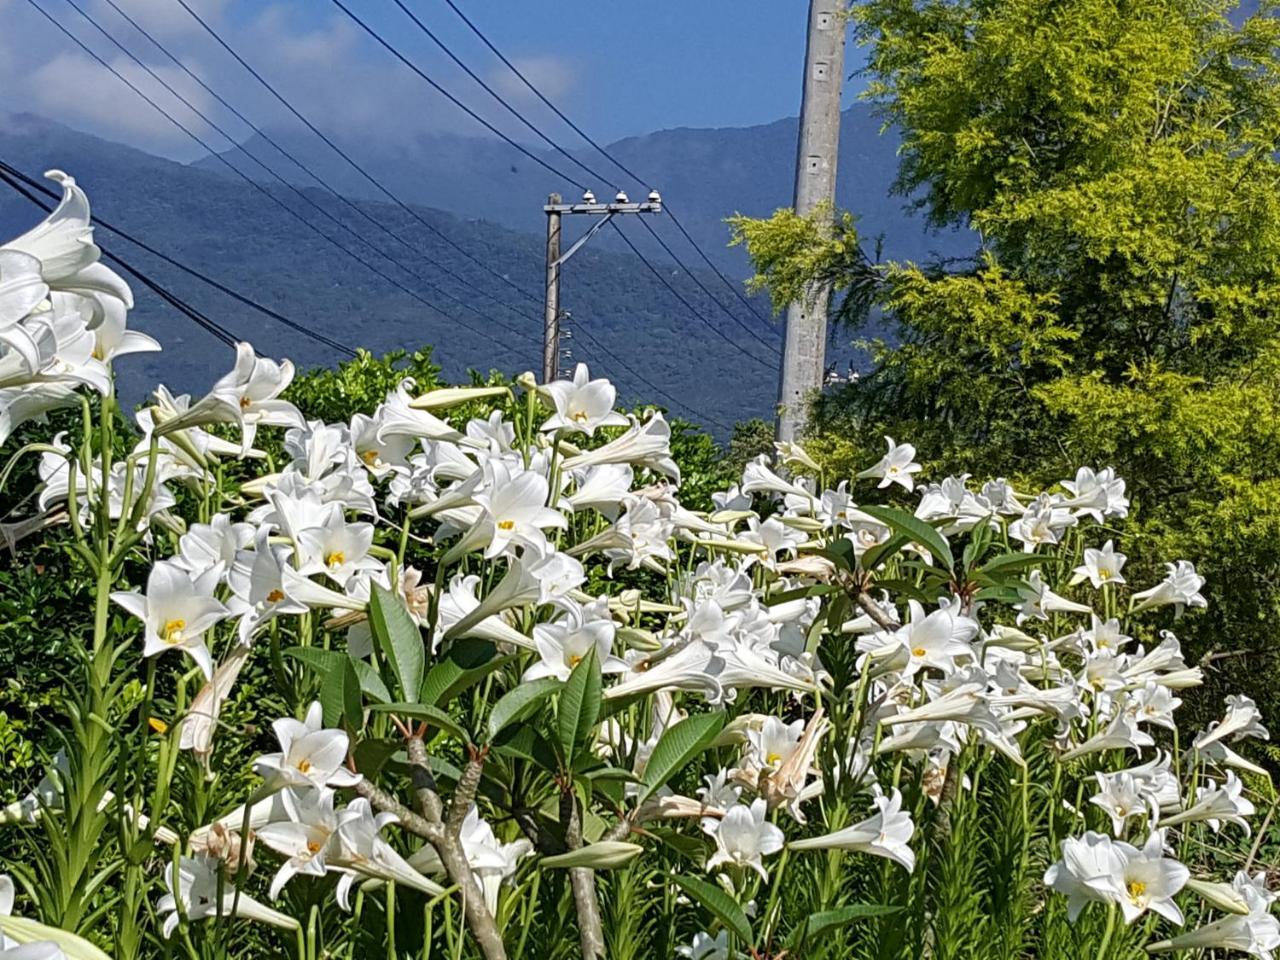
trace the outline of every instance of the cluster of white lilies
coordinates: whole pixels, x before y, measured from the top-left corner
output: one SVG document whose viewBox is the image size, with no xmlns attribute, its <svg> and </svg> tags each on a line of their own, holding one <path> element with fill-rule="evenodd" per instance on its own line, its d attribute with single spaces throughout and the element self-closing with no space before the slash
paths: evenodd
<svg viewBox="0 0 1280 960">
<path fill-rule="evenodd" d="M 389 594 L 411 624 L 426 670 L 461 640 L 488 640 L 505 660 L 487 693 L 494 703 L 525 688 L 531 706 L 516 722 L 536 726 L 590 662 L 603 679 L 586 740 L 592 754 L 627 781 L 611 830 L 588 837 L 574 868 L 602 869 L 640 853 L 644 824 L 687 821 L 707 836 L 702 869 L 746 907 L 782 851 L 850 850 L 916 870 L 921 816 L 942 817 L 964 783 L 957 757 L 992 750 L 1018 770 L 1033 746 L 1094 787 L 1089 803 L 1061 814 L 1073 827 L 1042 882 L 1067 898 L 1070 918 L 1099 902 L 1131 923 L 1149 910 L 1181 926 L 1180 898 L 1193 896 L 1221 917 L 1148 949 L 1223 948 L 1269 958 L 1280 937 L 1264 875 L 1240 871 L 1229 884 L 1197 878 L 1173 854 L 1188 829 L 1245 830 L 1255 810 L 1241 779 L 1267 776 L 1240 751 L 1241 740 L 1268 737 L 1252 701 L 1231 697 L 1224 717 L 1180 750 L 1174 737 L 1178 693 L 1202 682 L 1172 634 L 1137 622 L 1206 605 L 1193 565 L 1179 561 L 1157 585 L 1129 593 L 1123 555 L 1089 528 L 1127 515 L 1126 485 L 1109 470 L 1083 469 L 1048 493 L 1024 494 L 1002 479 L 975 486 L 962 476 L 919 487 L 914 447 L 892 441 L 880 462 L 831 488 L 801 446 L 779 444 L 779 466 L 760 456 L 708 514 L 683 508 L 665 419 L 616 413 L 614 388 L 579 365 L 571 382 L 416 392 L 406 380 L 375 410 L 335 425 L 309 420 L 283 397 L 294 370 L 240 345 L 233 369 L 198 400 L 159 389 L 136 417 L 137 437 L 117 461 L 90 434 L 39 443 L 40 511 L 65 516 L 78 550 L 136 633 L 134 671 L 152 657 L 160 670 L 199 669 L 203 685 L 175 726 L 178 746 L 203 770 L 216 769 L 220 713 L 248 663 L 287 634 L 357 663 L 363 706 L 338 721 L 317 701 L 272 722 L 279 749 L 256 760 L 260 787 L 238 807 L 183 836 L 167 809 L 127 810 L 158 844 L 151 881 L 162 883 L 163 937 L 205 918 L 233 915 L 299 931 L 300 921 L 250 896 L 243 880 L 265 858 L 275 872 L 264 897 L 276 900 L 294 876 L 336 877 L 336 902 L 349 909 L 352 891 L 392 884 L 435 898 L 482 893 L 465 915 L 486 956 L 504 956 L 484 931 L 541 855 L 508 816 L 499 838 L 464 773 L 452 799 L 424 788 L 422 807 L 365 777 L 352 759 L 361 724 L 380 700 L 400 732 L 410 734 L 417 685 L 405 682 L 400 720 L 382 678 L 407 672 L 389 661 L 372 607 Z M 44 224 L 0 248 L 0 435 L 91 390 L 110 399 L 114 359 L 158 344 L 124 327 L 129 288 L 97 260 L 86 197 L 70 178 L 56 173 L 65 199 Z M 94 956 L 87 944 L 64 935 L 33 949 L 43 926 L 0 916 L 0 957 Z M 670 763 L 672 731 L 711 713 L 720 717 L 713 734 L 680 759 L 703 758 L 701 770 Z M 31 821 L 65 808 L 57 769 L 6 819 Z M 714 959 L 753 946 L 727 927 L 698 934 L 685 955 Z M 866 816 L 834 831 L 823 826 L 824 799 L 838 795 L 861 804 Z M 853 648 L 854 682 L 835 684 L 823 657 L 836 644 Z M 951 542 L 980 540 L 998 554 L 974 581 L 978 559 L 949 557 Z M 230 492 L 212 479 L 233 460 L 262 466 Z M 151 563 L 144 585 L 122 590 L 115 574 L 140 557 Z M 908 510 L 871 506 L 876 487 L 915 502 Z M 283 458 L 267 460 L 258 445 L 267 429 L 281 432 Z M 489 415 L 452 423 L 449 409 L 481 401 Z M 920 772 L 920 797 L 904 796 L 903 764 Z M 875 581 L 912 582 L 913 594 L 896 599 Z M 575 889 L 581 925 L 592 923 L 590 896 Z M 405 561 L 410 543 L 433 559 L 417 570 Z M 485 755 L 467 744 L 478 783 Z M 1062 571 L 1053 561 L 1073 552 L 1080 565 Z"/>
</svg>

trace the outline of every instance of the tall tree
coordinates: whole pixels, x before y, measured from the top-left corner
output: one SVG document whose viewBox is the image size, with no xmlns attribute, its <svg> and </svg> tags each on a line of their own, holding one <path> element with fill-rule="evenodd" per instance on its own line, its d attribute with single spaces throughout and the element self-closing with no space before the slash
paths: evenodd
<svg viewBox="0 0 1280 960">
<path fill-rule="evenodd" d="M 841 215 L 831 238 L 787 210 L 764 222 L 738 219 L 735 226 L 778 304 L 796 295 L 804 281 L 819 274 L 851 290 L 842 317 L 855 325 L 872 312 L 894 321 L 897 337 L 874 345 L 875 372 L 818 404 L 813 443 L 835 460 L 864 455 L 883 431 L 914 442 L 939 470 L 1005 473 L 1050 480 L 1078 464 L 1114 465 L 1130 484 L 1136 513 L 1127 530 L 1138 576 L 1145 558 L 1178 554 L 1202 560 L 1217 609 L 1186 628 L 1200 651 L 1246 650 L 1213 665 L 1248 681 L 1270 673 L 1253 691 L 1269 691 L 1280 656 L 1280 319 L 1280 25 L 1266 8 L 1248 16 L 1221 0 L 867 0 L 853 11 L 859 36 L 869 49 L 867 96 L 903 138 L 897 188 L 932 225 L 973 230 L 973 260 L 956 264 L 868 263 L 853 218 Z"/>
</svg>

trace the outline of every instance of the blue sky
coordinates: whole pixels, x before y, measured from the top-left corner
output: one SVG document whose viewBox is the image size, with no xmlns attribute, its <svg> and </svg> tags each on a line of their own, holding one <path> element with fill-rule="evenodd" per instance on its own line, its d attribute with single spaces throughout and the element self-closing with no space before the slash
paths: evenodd
<svg viewBox="0 0 1280 960">
<path fill-rule="evenodd" d="M 800 0 L 455 0 L 482 30 L 594 136 L 608 140 L 674 126 L 741 126 L 765 122 L 797 113 L 807 4 Z M 329 0 L 189 0 L 241 53 L 305 111 L 334 133 L 353 140 L 371 137 L 386 141 L 435 132 L 483 133 L 360 32 Z M 8 28 L 0 38 L 0 110 L 30 110 L 98 134 L 186 160 L 202 152 L 42 19 L 26 0 L 0 0 L 0 14 Z M 173 0 L 114 0 L 188 66 L 259 123 L 282 124 L 285 115 Z M 351 8 L 455 94 L 513 136 L 522 132 L 388 0 L 349 0 Z M 408 5 L 477 72 L 541 124 L 548 116 L 441 0 L 405 0 Z M 220 123 L 226 118 L 215 104 L 101 0 L 76 0 L 92 17 Z M 44 8 L 201 134 L 209 129 L 100 35 L 64 0 L 37 0 Z"/>
</svg>

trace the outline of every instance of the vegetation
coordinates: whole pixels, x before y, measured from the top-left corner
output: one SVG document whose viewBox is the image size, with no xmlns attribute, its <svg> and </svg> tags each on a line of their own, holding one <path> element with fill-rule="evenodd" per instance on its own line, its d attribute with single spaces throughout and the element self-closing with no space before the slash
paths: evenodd
<svg viewBox="0 0 1280 960">
<path fill-rule="evenodd" d="M 1267 8 L 1247 16 L 1231 3 L 1199 0 L 1015 0 L 1009 3 L 868 0 L 853 10 L 858 37 L 868 46 L 869 98 L 903 141 L 897 188 L 932 225 L 971 230 L 978 248 L 967 261 L 874 263 L 852 217 L 826 212 L 809 221 L 783 210 L 769 221 L 739 220 L 736 225 L 776 303 L 786 303 L 811 279 L 825 279 L 847 292 L 836 318 L 856 330 L 872 317 L 896 324 L 896 336 L 869 344 L 875 372 L 818 402 L 809 449 L 836 472 L 864 459 L 884 434 L 913 440 L 933 470 L 982 475 L 995 462 L 1017 482 L 1034 488 L 1079 463 L 1115 467 L 1128 481 L 1135 512 L 1124 534 L 1134 567 L 1149 575 L 1168 554 L 1200 557 L 1216 614 L 1188 627 L 1188 645 L 1215 676 L 1214 690 L 1240 686 L 1275 708 L 1280 634 L 1280 407 L 1280 161 L 1275 150 L 1280 127 L 1279 24 Z"/>
</svg>

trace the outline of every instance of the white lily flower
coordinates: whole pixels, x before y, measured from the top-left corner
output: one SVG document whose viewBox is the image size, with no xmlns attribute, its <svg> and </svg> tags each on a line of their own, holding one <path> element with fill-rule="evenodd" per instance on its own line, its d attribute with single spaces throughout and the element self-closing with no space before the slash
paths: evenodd
<svg viewBox="0 0 1280 960">
<path fill-rule="evenodd" d="M 1275 950 L 1280 949 L 1280 921 L 1272 915 L 1271 908 L 1275 895 L 1265 888 L 1265 873 L 1260 872 L 1253 879 L 1243 872 L 1238 872 L 1231 886 L 1245 902 L 1246 912 L 1242 915 L 1231 915 L 1175 937 L 1147 946 L 1148 952 L 1218 950 L 1236 951 L 1265 960 L 1273 960 Z"/>
<path fill-rule="evenodd" d="M 222 705 L 229 697 L 250 652 L 247 646 L 238 643 L 230 652 L 192 702 L 189 710 L 182 722 L 179 744 L 180 749 L 191 750 L 208 772 L 208 760 L 212 753 L 212 742 L 218 723 Z"/>
<path fill-rule="evenodd" d="M 284 580 L 286 567 L 293 572 L 290 560 L 292 551 L 287 546 L 270 544 L 270 529 L 264 526 L 257 531 L 254 551 L 242 551 L 228 571 L 227 579 L 232 595 L 228 602 L 233 614 L 239 617 L 238 629 L 239 643 L 249 645 L 258 630 L 278 615 L 299 615 L 307 612 L 310 607 L 289 595 Z"/>
<path fill-rule="evenodd" d="M 382 563 L 368 554 L 373 541 L 374 529 L 373 524 L 361 522 L 348 523 L 337 504 L 330 504 L 323 524 L 302 530 L 295 539 L 299 563 L 298 572 L 304 575 L 322 574 L 341 587 L 358 575 L 380 569 Z"/>
<path fill-rule="evenodd" d="M 914 480 L 912 475 L 921 471 L 921 465 L 915 462 L 916 448 L 909 443 L 899 445 L 890 437 L 885 436 L 889 451 L 875 464 L 855 475 L 859 478 L 879 478 L 878 488 L 884 488 L 895 482 L 910 493 L 914 487 Z"/>
<path fill-rule="evenodd" d="M 722 930 L 714 937 L 704 932 L 695 933 L 690 944 L 678 946 L 676 950 L 677 955 L 688 960 L 731 960 L 731 956 L 728 946 L 728 930 Z"/>
<path fill-rule="evenodd" d="M 1113 774 L 1095 773 L 1099 789 L 1089 801 L 1105 811 L 1112 821 L 1113 832 L 1118 838 L 1125 833 L 1127 820 L 1133 817 L 1150 816 L 1152 824 L 1158 819 L 1159 809 L 1152 802 L 1151 796 L 1142 786 L 1142 781 L 1129 772 L 1121 771 Z"/>
<path fill-rule="evenodd" d="M 567 681 L 572 671 L 593 647 L 595 651 L 603 674 L 624 673 L 628 664 L 611 653 L 617 627 L 609 617 L 587 619 L 583 611 L 572 609 L 558 621 L 536 624 L 533 629 L 533 639 L 541 659 L 525 671 L 522 682 L 550 676 Z"/>
<path fill-rule="evenodd" d="M 532 844 L 524 837 L 507 844 L 498 841 L 491 827 L 479 814 L 477 807 L 473 803 L 462 823 L 459 836 L 464 854 L 491 913 L 496 913 L 501 886 L 513 876 L 521 859 L 532 853 Z M 431 875 L 444 875 L 445 869 L 433 847 L 426 845 L 408 859 L 409 864 L 416 869 Z"/>
<path fill-rule="evenodd" d="M 433 647 L 438 645 L 439 639 L 450 632 L 461 621 L 467 618 L 481 605 L 475 594 L 480 582 L 479 575 L 454 575 L 447 590 L 440 596 L 437 627 L 432 637 Z M 462 634 L 454 632 L 453 636 L 468 636 L 530 648 L 534 647 L 534 641 L 507 623 L 499 614 L 493 614 L 471 624 Z"/>
<path fill-rule="evenodd" d="M 1018 612 L 1016 623 L 1020 626 L 1030 619 L 1049 620 L 1049 614 L 1057 612 L 1093 613 L 1092 608 L 1069 600 L 1052 591 L 1043 580 L 1041 572 L 1037 569 L 1030 572 L 1025 583 L 1016 586 L 1022 601 L 1015 605 Z"/>
<path fill-rule="evenodd" d="M 416 870 L 379 835 L 384 827 L 398 820 L 390 813 L 374 814 L 368 800 L 358 796 L 338 814 L 337 849 L 329 852 L 328 862 L 344 871 L 336 892 L 339 905 L 349 910 L 349 890 L 357 877 L 376 879 L 402 885 L 434 897 L 444 893 L 445 889 Z"/>
<path fill-rule="evenodd" d="M 1109 467 L 1096 472 L 1089 467 L 1080 467 L 1077 472 L 1074 481 L 1062 481 L 1061 486 L 1072 494 L 1072 498 L 1063 502 L 1062 506 L 1071 509 L 1079 516 L 1090 515 L 1100 524 L 1106 518 L 1123 518 L 1128 515 L 1129 501 L 1125 496 L 1125 480 L 1116 477 L 1114 469 Z"/>
<path fill-rule="evenodd" d="M 231 614 L 227 607 L 212 596 L 220 579 L 221 567 L 215 567 L 196 577 L 171 561 L 160 561 L 154 565 L 148 577 L 146 593 L 141 594 L 136 591 L 111 593 L 111 599 L 145 624 L 143 657 L 151 657 L 175 649 L 183 651 L 195 661 L 208 680 L 213 676 L 212 657 L 204 639 L 205 632 Z"/>
<path fill-rule="evenodd" d="M 1126 555 L 1116 552 L 1112 540 L 1108 540 L 1101 549 L 1088 548 L 1084 550 L 1083 564 L 1074 568 L 1072 583 L 1081 583 L 1087 578 L 1096 590 L 1107 584 L 1122 584 L 1126 582 L 1121 571 L 1127 559 Z"/>
<path fill-rule="evenodd" d="M 516 469 L 497 461 L 490 461 L 487 468 L 492 476 L 474 495 L 474 499 L 485 511 L 479 523 L 479 540 L 485 546 L 484 555 L 490 559 L 509 552 L 515 544 L 541 550 L 547 545 L 543 530 L 549 528 L 566 529 L 568 524 L 565 517 L 557 510 L 547 507 L 549 488 L 546 477 L 531 470 Z"/>
<path fill-rule="evenodd" d="M 266 781 L 265 789 L 278 790 L 287 787 L 350 787 L 361 781 L 362 776 L 345 768 L 350 738 L 343 730 L 323 728 L 323 711 L 319 702 L 312 702 L 302 722 L 289 717 L 277 719 L 272 726 L 281 747 L 281 752 L 261 756 L 254 763 L 255 772 Z"/>
<path fill-rule="evenodd" d="M 323 876 L 328 868 L 328 856 L 340 848 L 337 842 L 338 818 L 334 810 L 334 792 L 326 788 L 300 790 L 286 789 L 279 794 L 289 819 L 271 822 L 256 828 L 256 838 L 269 848 L 287 859 L 272 880 L 268 896 L 278 899 L 285 884 L 295 875 Z"/>
<path fill-rule="evenodd" d="M 887 798 L 876 787 L 873 799 L 877 813 L 859 823 L 823 836 L 791 841 L 788 845 L 792 850 L 839 849 L 859 852 L 891 859 L 912 873 L 916 856 L 908 844 L 916 829 L 909 813 L 902 809 L 902 795 L 896 787 Z"/>
<path fill-rule="evenodd" d="M 252 445 L 259 425 L 290 426 L 304 427 L 305 419 L 293 404 L 279 398 L 295 377 L 293 364 L 287 360 L 277 363 L 269 359 L 257 357 L 251 344 L 241 341 L 236 348 L 236 361 L 233 370 L 214 383 L 211 394 L 234 408 L 242 428 L 241 452 L 246 453 Z"/>
<path fill-rule="evenodd" d="M 1252 698 L 1240 695 L 1226 697 L 1227 710 L 1223 720 L 1215 723 L 1197 737 L 1193 747 L 1200 752 L 1215 743 L 1228 740 L 1234 742 L 1249 737 L 1253 737 L 1264 740 L 1269 739 L 1269 731 L 1260 721 L 1260 712 Z"/>
<path fill-rule="evenodd" d="M 1185 606 L 1204 608 L 1208 603 L 1200 592 L 1205 582 L 1204 578 L 1197 574 L 1194 565 L 1189 561 L 1182 560 L 1166 564 L 1168 572 L 1167 578 L 1153 587 L 1135 594 L 1131 597 L 1132 613 L 1169 604 L 1175 605 L 1175 615 L 1180 617 Z"/>
<path fill-rule="evenodd" d="M 629 419 L 613 410 L 617 389 L 606 379 L 591 380 L 587 365 L 579 362 L 576 367 L 572 380 L 556 380 L 540 386 L 538 390 L 552 402 L 556 412 L 544 422 L 541 429 L 546 432 L 561 430 L 584 433 L 593 437 L 596 430 L 603 427 L 628 425 Z"/>
<path fill-rule="evenodd" d="M 670 446 L 670 427 L 661 413 L 655 412 L 643 423 L 633 416 L 628 417 L 631 425 L 625 433 L 600 447 L 567 458 L 563 463 L 563 470 L 570 471 L 589 466 L 608 463 L 624 463 L 647 468 L 670 477 L 679 484 L 680 470 L 671 457 Z"/>
<path fill-rule="evenodd" d="M 1069 837 L 1061 842 L 1062 859 L 1049 866 L 1042 880 L 1046 886 L 1068 897 L 1068 920 L 1074 923 L 1085 906 L 1090 902 L 1116 903 L 1122 894 L 1117 885 L 1117 878 L 1123 874 L 1124 860 L 1120 848 L 1109 836 L 1089 831 L 1079 838 Z"/>
<path fill-rule="evenodd" d="M 1206 822 L 1215 833 L 1219 831 L 1223 822 L 1236 824 L 1243 828 L 1247 837 L 1251 831 L 1245 818 L 1256 813 L 1255 807 L 1243 794 L 1244 784 L 1238 779 L 1233 771 L 1228 771 L 1225 780 L 1220 788 L 1212 779 L 1206 785 L 1197 787 L 1195 804 L 1185 810 L 1164 818 L 1161 822 L 1167 826 L 1192 822 Z"/>
<path fill-rule="evenodd" d="M 102 294 L 94 298 L 102 311 L 102 320 L 92 331 L 95 338 L 94 357 L 101 362 L 108 363 L 121 356 L 139 353 L 161 351 L 161 346 L 155 339 L 141 332 L 127 328 L 127 306 L 119 297 Z"/>
<path fill-rule="evenodd" d="M 1074 759 L 1095 752 L 1117 749 L 1132 749 L 1137 750 L 1144 746 L 1154 745 L 1154 739 L 1139 728 L 1133 718 L 1120 710 L 1107 726 L 1075 748 L 1066 752 L 1061 756 L 1064 761 Z"/>
<path fill-rule="evenodd" d="M 162 925 L 162 933 L 166 940 L 171 937 L 183 917 L 189 922 L 215 917 L 239 917 L 294 931 L 300 926 L 296 920 L 261 904 L 248 894 L 237 890 L 229 879 L 220 877 L 221 860 L 206 854 L 193 857 L 183 856 L 177 865 L 167 865 L 165 872 L 169 892 L 160 898 L 156 905 L 157 913 L 167 914 Z M 178 875 L 175 884 L 174 873 Z"/>
<path fill-rule="evenodd" d="M 236 561 L 239 551 L 243 550 L 254 538 L 253 524 L 233 522 L 227 514 L 215 514 L 210 524 L 196 523 L 190 525 L 179 541 L 179 555 L 173 561 L 196 576 L 220 564 L 222 572 L 229 571 Z"/>
<path fill-rule="evenodd" d="M 1063 532 L 1077 523 L 1077 518 L 1067 510 L 1062 508 L 1047 495 L 1043 494 L 1028 506 L 1022 516 L 1009 526 L 1009 535 L 1023 542 L 1025 552 L 1032 552 L 1040 545 L 1053 545 L 1059 543 Z"/>
<path fill-rule="evenodd" d="M 750 806 L 739 804 L 729 809 L 722 819 L 704 821 L 703 828 L 716 842 L 716 852 L 707 860 L 706 868 L 710 873 L 722 866 L 749 867 L 767 881 L 768 875 L 762 858 L 784 849 L 785 838 L 781 830 L 766 820 L 767 802 L 762 798 L 757 798 Z"/>
<path fill-rule="evenodd" d="M 1131 923 L 1149 909 L 1178 925 L 1183 924 L 1183 915 L 1173 898 L 1185 885 L 1191 872 L 1178 861 L 1164 856 L 1164 830 L 1153 830 L 1143 848 L 1139 849 L 1123 842 L 1117 842 L 1116 846 L 1121 856 L 1121 869 L 1113 874 L 1114 884 L 1121 894 L 1117 898 L 1125 923 Z"/>
</svg>

